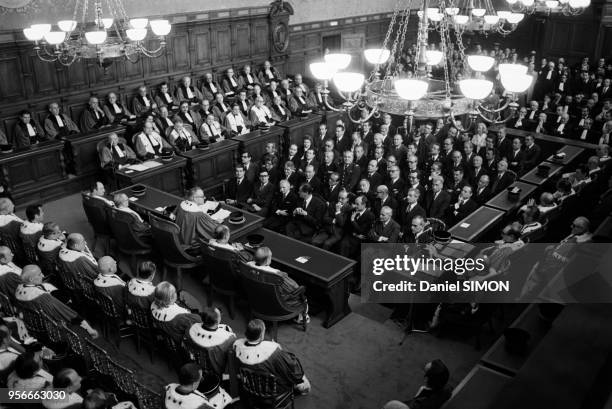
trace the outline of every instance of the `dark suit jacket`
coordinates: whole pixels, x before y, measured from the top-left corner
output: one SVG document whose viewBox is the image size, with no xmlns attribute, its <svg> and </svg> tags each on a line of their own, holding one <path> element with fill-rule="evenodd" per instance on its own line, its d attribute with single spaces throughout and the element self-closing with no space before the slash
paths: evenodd
<svg viewBox="0 0 612 409">
<path fill-rule="evenodd" d="M 317 171 L 317 176 L 322 182 L 323 183 L 327 184 L 329 178 L 331 174 L 332 173 L 337 171 L 338 167 L 336 163 L 334 162 L 333 162 L 329 165 L 324 164 L 326 163 L 321 163 Z"/>
<path fill-rule="evenodd" d="M 508 169 L 512 170 L 518 174 L 521 174 L 523 170 L 525 159 L 525 151 L 521 150 L 517 152 L 511 152 L 508 161 Z"/>
<path fill-rule="evenodd" d="M 499 142 L 498 141 L 497 147 L 498 155 L 500 158 L 504 157 L 508 158 L 512 151 L 512 142 L 508 136 L 506 136 L 503 141 Z M 484 156 L 483 159 L 484 161 Z"/>
<path fill-rule="evenodd" d="M 399 177 L 399 179 L 392 183 L 390 179 L 386 181 L 388 189 L 389 189 L 389 194 L 397 198 L 400 198 L 405 196 L 406 190 L 406 185 L 403 179 Z"/>
<path fill-rule="evenodd" d="M 384 200 L 384 204 L 380 199 L 375 199 L 373 203 L 372 204 L 372 211 L 374 212 L 375 216 L 379 216 L 381 211 L 382 207 L 386 206 L 390 207 L 393 211 L 393 215 L 394 219 L 396 216 L 398 205 L 398 201 L 391 195 L 389 195 L 385 201 Z"/>
<path fill-rule="evenodd" d="M 426 193 L 425 207 L 428 217 L 431 217 L 439 219 L 443 219 L 448 207 L 449 207 L 451 198 L 449 193 L 443 190 L 439 193 L 436 199 L 434 201 L 434 192 L 431 190 Z"/>
<path fill-rule="evenodd" d="M 382 221 L 378 220 L 374 224 L 368 234 L 368 239 L 373 242 L 378 242 L 378 239 L 382 236 L 389 238 L 385 243 L 395 243 L 399 241 L 399 235 L 401 230 L 399 224 L 395 221 L 392 218 L 385 226 Z"/>
<path fill-rule="evenodd" d="M 359 218 L 355 218 L 355 220 L 351 221 L 351 215 L 350 213 L 346 225 L 350 233 L 354 235 L 367 235 L 373 224 L 375 220 L 374 214 L 370 211 L 366 209 L 363 214 Z"/>
<path fill-rule="evenodd" d="M 323 221 L 323 217 L 326 211 L 327 206 L 321 199 L 313 195 L 307 207 L 304 207 L 305 201 L 303 200 L 299 201 L 297 207 L 303 208 L 308 214 L 304 216 L 300 215 L 294 215 L 294 222 L 298 224 L 302 235 L 313 235 L 321 226 Z"/>
<path fill-rule="evenodd" d="M 495 195 L 509 187 L 513 183 L 515 178 L 511 173 L 505 172 L 500 179 L 498 174 L 493 175 L 493 179 L 490 184 L 491 188 L 491 195 Z"/>
<path fill-rule="evenodd" d="M 426 213 L 424 208 L 417 203 L 411 211 L 407 211 L 408 209 L 408 203 L 404 201 L 400 204 L 400 208 L 398 212 L 398 216 L 397 218 L 403 227 L 403 232 L 408 232 L 410 231 L 412 219 L 417 216 L 421 216 L 426 219 Z"/>
<path fill-rule="evenodd" d="M 417 239 L 410 229 L 407 230 L 404 230 L 403 242 L 408 243 L 423 244 L 434 243 L 434 238 L 431 230 L 424 231 Z"/>
<path fill-rule="evenodd" d="M 266 184 L 262 189 L 259 181 L 255 187 L 254 187 L 251 198 L 253 199 L 252 203 L 257 205 L 263 208 L 270 208 L 274 195 L 274 185 L 270 182 Z"/>
<path fill-rule="evenodd" d="M 361 170 L 357 164 L 353 163 L 345 168 L 345 164 L 339 165 L 339 171 L 340 177 L 340 185 L 344 187 L 349 191 L 352 191 L 358 183 L 361 174 Z"/>
<path fill-rule="evenodd" d="M 383 178 L 379 172 L 374 172 L 372 175 L 368 175 L 367 172 L 364 174 L 362 174 L 362 178 L 363 178 L 367 179 L 370 183 L 370 190 L 375 190 L 377 186 L 381 185 L 383 182 Z"/>
<path fill-rule="evenodd" d="M 241 205 L 245 204 L 247 200 L 251 197 L 252 193 L 253 186 L 251 182 L 244 176 L 242 183 L 238 184 L 237 178 L 232 178 L 229 182 L 227 188 L 227 198 L 235 200 Z"/>
<path fill-rule="evenodd" d="M 334 186 L 333 191 L 330 187 L 328 183 L 323 186 L 322 191 L 322 196 L 325 201 L 329 203 L 333 203 L 337 202 L 338 197 L 341 186 L 339 183 Z"/>
<path fill-rule="evenodd" d="M 272 215 L 278 210 L 284 210 L 291 214 L 295 208 L 297 203 L 297 195 L 291 190 L 284 199 L 280 192 L 277 192 L 272 205 Z"/>
<path fill-rule="evenodd" d="M 311 184 L 310 185 L 313 189 L 313 194 L 319 196 L 321 196 L 322 183 L 321 182 L 316 175 L 312 177 L 312 178 L 309 183 L 306 179 L 303 180 L 303 183 L 307 183 Z"/>
<path fill-rule="evenodd" d="M 328 206 L 324 215 L 321 230 L 325 232 L 330 235 L 336 234 L 337 236 L 341 238 L 343 234 L 343 231 L 346 221 L 350 218 L 351 208 L 350 204 L 344 205 L 340 213 L 336 214 L 336 202 L 330 202 Z"/>
<path fill-rule="evenodd" d="M 251 162 L 248 169 L 249 170 L 245 169 L 245 177 L 251 184 L 255 183 L 258 179 L 259 173 L 259 169 L 257 165 L 251 161 Z"/>
<path fill-rule="evenodd" d="M 482 205 L 488 201 L 491 197 L 491 190 L 489 186 L 488 186 L 482 190 L 479 194 L 477 186 L 474 192 L 472 198 L 477 204 L 481 206 Z"/>
<path fill-rule="evenodd" d="M 538 145 L 534 143 L 534 145 L 530 148 L 524 147 L 524 154 L 523 171 L 528 171 L 535 167 L 539 163 L 541 155 L 541 149 Z"/>
<path fill-rule="evenodd" d="M 455 203 L 451 204 L 449 209 L 448 222 L 449 225 L 453 225 L 468 216 L 472 213 L 478 208 L 478 205 L 471 197 L 468 201 L 461 205 L 460 205 L 458 209 L 455 208 Z"/>
<path fill-rule="evenodd" d="M 485 166 L 481 166 L 481 167 L 477 173 L 473 167 L 471 167 L 469 175 L 469 179 L 470 183 L 472 186 L 476 186 L 481 176 L 489 174 L 488 170 L 483 167 Z"/>
</svg>

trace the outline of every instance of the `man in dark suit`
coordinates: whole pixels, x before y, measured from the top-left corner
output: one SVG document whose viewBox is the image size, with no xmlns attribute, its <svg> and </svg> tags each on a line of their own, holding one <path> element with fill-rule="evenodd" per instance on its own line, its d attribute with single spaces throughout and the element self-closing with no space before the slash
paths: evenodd
<svg viewBox="0 0 612 409">
<path fill-rule="evenodd" d="M 444 178 L 440 176 L 434 176 L 432 180 L 432 189 L 426 194 L 425 207 L 428 217 L 430 217 L 442 220 L 448 207 L 450 206 L 450 196 L 447 192 L 443 190 Z"/>
<path fill-rule="evenodd" d="M 487 175 L 488 171 L 483 166 L 483 158 L 478 155 L 474 157 L 473 164 L 469 167 L 469 171 L 468 176 L 470 185 L 476 186 L 482 175 Z"/>
<path fill-rule="evenodd" d="M 315 169 L 313 165 L 307 165 L 304 169 L 304 183 L 309 184 L 313 190 L 313 194 L 320 197 L 322 192 L 322 183 L 318 178 L 315 173 Z"/>
<path fill-rule="evenodd" d="M 410 222 L 410 229 L 404 229 L 403 241 L 406 243 L 425 244 L 432 243 L 434 240 L 431 229 L 426 229 L 426 219 L 420 215 L 415 215 Z"/>
<path fill-rule="evenodd" d="M 426 217 L 426 213 L 424 208 L 419 205 L 420 194 L 419 190 L 414 188 L 410 188 L 407 193 L 406 197 L 400 204 L 398 215 L 397 219 L 402 226 L 402 231 L 406 232 L 410 231 L 410 225 L 412 221 L 415 216 L 420 216 L 424 218 Z"/>
<path fill-rule="evenodd" d="M 449 179 L 445 187 L 446 191 L 450 194 L 451 203 L 456 201 L 462 190 L 464 186 L 468 185 L 468 183 L 464 176 L 465 174 L 462 168 L 458 168 L 453 171 L 452 179 Z"/>
<path fill-rule="evenodd" d="M 299 195 L 301 200 L 293 212 L 293 219 L 286 225 L 286 232 L 288 236 L 307 243 L 311 242 L 314 235 L 321 227 L 326 208 L 326 204 L 318 197 L 313 195 L 313 190 L 311 186 L 307 184 L 302 184 L 299 189 Z"/>
<path fill-rule="evenodd" d="M 504 160 L 500 160 L 497 165 L 497 173 L 492 177 L 493 181 L 491 187 L 491 194 L 495 195 L 509 187 L 513 183 L 515 178 L 512 174 L 508 172 L 508 163 Z"/>
<path fill-rule="evenodd" d="M 393 211 L 389 206 L 383 206 L 380 211 L 379 218 L 373 225 L 368 234 L 368 240 L 375 243 L 394 243 L 398 242 L 401 229 L 398 223 L 392 219 Z"/>
<path fill-rule="evenodd" d="M 376 160 L 369 160 L 367 167 L 367 171 L 361 175 L 361 176 L 369 181 L 371 190 L 375 190 L 377 186 L 381 185 L 383 183 L 383 179 L 382 175 L 378 172 L 378 168 Z"/>
<path fill-rule="evenodd" d="M 376 198 L 372 205 L 372 210 L 374 214 L 380 214 L 382 207 L 388 207 L 392 209 L 395 217 L 395 213 L 398 207 L 398 203 L 394 196 L 390 195 L 389 188 L 385 185 L 379 185 L 376 189 Z"/>
<path fill-rule="evenodd" d="M 350 191 L 353 191 L 359 180 L 361 175 L 361 169 L 353 161 L 354 156 L 352 151 L 348 150 L 343 152 L 343 163 L 339 169 L 338 172 L 340 176 L 340 185 Z"/>
<path fill-rule="evenodd" d="M 340 244 L 340 254 L 346 257 L 355 258 L 359 252 L 361 242 L 367 240 L 367 235 L 373 223 L 375 218 L 372 212 L 368 210 L 368 202 L 366 196 L 358 196 L 355 200 L 353 210 L 346 224 L 346 233 Z"/>
<path fill-rule="evenodd" d="M 522 130 L 525 130 L 529 128 L 529 121 L 527 118 L 527 110 L 525 107 L 521 107 L 518 112 L 518 116 L 514 116 L 507 121 L 507 124 L 510 128 Z"/>
<path fill-rule="evenodd" d="M 530 134 L 525 136 L 525 141 L 524 150 L 523 171 L 526 172 L 530 170 L 536 166 L 540 162 L 541 156 L 541 149 L 535 142 L 534 136 Z"/>
<path fill-rule="evenodd" d="M 247 151 L 241 153 L 241 162 L 245 172 L 245 177 L 252 185 L 258 180 L 259 172 L 258 166 L 252 162 L 251 154 Z"/>
<path fill-rule="evenodd" d="M 450 206 L 449 213 L 447 219 L 447 225 L 450 226 L 454 225 L 468 216 L 472 213 L 478 208 L 478 205 L 473 198 L 472 200 L 473 189 L 471 185 L 467 185 L 463 187 L 463 188 L 456 202 Z"/>
<path fill-rule="evenodd" d="M 553 135 L 561 137 L 566 137 L 572 133 L 572 126 L 570 122 L 570 115 L 566 113 L 562 113 L 560 122 L 554 124 L 550 131 Z"/>
<path fill-rule="evenodd" d="M 251 197 L 247 201 L 247 210 L 263 217 L 267 217 L 271 206 L 274 195 L 274 185 L 270 181 L 268 170 L 263 166 L 259 173 L 259 179 L 253 188 Z"/>
<path fill-rule="evenodd" d="M 301 184 L 303 179 L 303 175 L 297 171 L 296 167 L 292 161 L 285 161 L 283 171 L 280 176 L 281 180 L 282 179 L 288 180 L 292 189 L 297 192 L 298 189 Z"/>
<path fill-rule="evenodd" d="M 604 78 L 603 83 L 598 92 L 600 101 L 604 101 L 607 99 L 611 99 L 612 97 L 612 79 L 610 78 Z"/>
<path fill-rule="evenodd" d="M 481 206 L 489 200 L 491 196 L 491 190 L 489 186 L 490 180 L 489 174 L 483 174 L 478 180 L 476 188 L 473 197 L 474 201 L 480 206 Z"/>
<path fill-rule="evenodd" d="M 239 207 L 243 207 L 247 202 L 247 200 L 251 197 L 253 185 L 246 177 L 243 165 L 237 165 L 235 168 L 235 178 L 228 183 L 227 190 L 227 196 L 225 201 L 227 204 Z"/>
<path fill-rule="evenodd" d="M 335 245 L 341 241 L 344 235 L 345 225 L 352 211 L 352 207 L 349 201 L 349 192 L 345 189 L 341 189 L 338 195 L 338 200 L 328 204 L 327 210 L 323 218 L 322 226 L 313 238 L 312 245 L 322 248 L 326 250 L 331 250 Z"/>
<path fill-rule="evenodd" d="M 272 207 L 269 218 L 265 220 L 264 227 L 275 231 L 281 232 L 285 232 L 285 227 L 289 221 L 297 203 L 297 196 L 291 189 L 290 183 L 286 180 L 281 180 L 279 184 L 279 192 L 273 201 Z"/>
<path fill-rule="evenodd" d="M 508 169 L 514 171 L 517 175 L 522 173 L 524 164 L 525 157 L 525 153 L 522 149 L 522 144 L 520 138 L 513 138 L 512 145 L 513 149 L 508 160 Z"/>
<path fill-rule="evenodd" d="M 301 160 L 298 154 L 298 146 L 295 144 L 291 144 L 289 147 L 287 155 L 284 155 L 282 162 L 283 164 L 289 161 L 293 162 L 295 168 L 299 168 L 300 162 Z"/>
<path fill-rule="evenodd" d="M 593 128 L 593 121 L 591 118 L 587 118 L 584 122 L 583 126 L 575 129 L 572 136 L 576 139 L 585 141 L 590 143 L 597 144 L 601 136 L 601 133 Z"/>
<path fill-rule="evenodd" d="M 447 383 L 450 377 L 449 370 L 441 360 L 437 359 L 426 364 L 425 369 L 425 384 L 419 388 L 415 396 L 411 399 L 403 403 L 398 401 L 389 401 L 382 409 L 406 409 L 410 408 L 429 409 L 439 409 L 451 397 L 452 391 L 447 387 Z"/>
<path fill-rule="evenodd" d="M 319 167 L 317 172 L 317 176 L 322 183 L 326 184 L 329 179 L 330 175 L 338 170 L 338 166 L 334 159 L 334 152 L 325 152 L 323 155 L 323 160 Z"/>
<path fill-rule="evenodd" d="M 485 169 L 488 175 L 491 175 L 496 173 L 497 169 L 497 158 L 494 150 L 490 149 L 486 149 L 485 152 L 485 156 L 483 166 Z"/>
<path fill-rule="evenodd" d="M 332 172 L 329 176 L 327 184 L 324 185 L 322 191 L 322 196 L 324 200 L 328 203 L 334 203 L 337 201 L 339 193 L 342 188 L 339 181 L 341 176 L 336 172 Z"/>
<path fill-rule="evenodd" d="M 341 153 L 346 151 L 350 149 L 352 142 L 350 138 L 345 134 L 345 126 L 341 125 L 336 126 L 334 142 L 336 150 Z"/>
</svg>

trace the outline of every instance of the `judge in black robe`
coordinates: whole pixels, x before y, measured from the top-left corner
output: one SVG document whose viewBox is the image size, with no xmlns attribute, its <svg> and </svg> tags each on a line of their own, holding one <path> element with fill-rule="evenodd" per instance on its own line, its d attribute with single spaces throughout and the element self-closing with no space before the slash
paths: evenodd
<svg viewBox="0 0 612 409">
<path fill-rule="evenodd" d="M 201 323 L 201 319 L 199 315 L 176 303 L 178 296 L 175 286 L 167 282 L 161 282 L 156 288 L 154 295 L 155 299 L 151 306 L 151 310 L 155 325 L 171 338 L 178 343 L 182 342 L 184 336 L 189 328 L 196 323 Z"/>
<path fill-rule="evenodd" d="M 196 247 L 204 242 L 208 242 L 213 236 L 214 230 L 219 223 L 213 220 L 201 207 L 204 204 L 205 198 L 203 191 L 198 188 L 192 188 L 189 193 L 187 200 L 182 201 L 177 208 L 175 222 L 180 228 L 182 244 L 187 247 Z"/>
<path fill-rule="evenodd" d="M 79 133 L 80 131 L 78 127 L 69 116 L 60 112 L 59 105 L 55 102 L 49 104 L 49 113 L 44 122 L 44 129 L 47 136 L 52 139 L 58 139 L 73 134 Z"/>
<path fill-rule="evenodd" d="M 86 133 L 94 131 L 99 129 L 110 124 L 109 118 L 105 114 L 103 110 L 99 107 L 99 103 L 97 97 L 91 97 L 87 106 L 81 115 L 80 120 L 80 128 L 82 132 Z"/>
<path fill-rule="evenodd" d="M 186 336 L 187 342 L 191 343 L 193 347 L 204 350 L 213 371 L 220 376 L 226 372 L 227 360 L 231 349 L 237 337 L 229 326 L 221 323 L 221 314 L 218 308 L 207 308 L 201 314 L 203 323 L 194 323 L 189 329 Z"/>
<path fill-rule="evenodd" d="M 41 126 L 32 118 L 32 114 L 28 111 L 22 111 L 17 122 L 16 123 L 14 129 L 14 136 L 13 145 L 17 148 L 27 147 L 38 143 L 47 139 L 47 138 Z"/>
<path fill-rule="evenodd" d="M 111 256 L 104 256 L 98 261 L 100 274 L 94 279 L 94 288 L 99 292 L 110 297 L 115 307 L 115 311 L 121 316 L 123 316 L 125 312 L 125 306 L 126 284 L 117 274 L 117 263 Z"/>
</svg>

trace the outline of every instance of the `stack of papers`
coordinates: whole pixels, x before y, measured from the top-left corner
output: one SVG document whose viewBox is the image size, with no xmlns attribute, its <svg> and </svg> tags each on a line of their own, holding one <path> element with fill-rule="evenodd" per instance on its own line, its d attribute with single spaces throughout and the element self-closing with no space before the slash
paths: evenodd
<svg viewBox="0 0 612 409">
<path fill-rule="evenodd" d="M 133 164 L 128 166 L 125 168 L 135 171 L 143 171 L 148 169 L 147 167 L 142 164 Z"/>
<path fill-rule="evenodd" d="M 212 219 L 220 223 L 221 223 L 232 213 L 228 210 L 224 209 L 221 209 L 212 215 L 211 216 Z"/>
<path fill-rule="evenodd" d="M 143 166 L 147 169 L 154 168 L 160 166 L 162 166 L 162 163 L 153 160 L 149 160 L 142 163 L 142 167 Z"/>
<path fill-rule="evenodd" d="M 220 202 L 214 201 L 206 201 L 202 206 L 201 204 L 200 209 L 205 212 L 212 211 L 216 209 L 218 207 L 219 203 Z"/>
</svg>

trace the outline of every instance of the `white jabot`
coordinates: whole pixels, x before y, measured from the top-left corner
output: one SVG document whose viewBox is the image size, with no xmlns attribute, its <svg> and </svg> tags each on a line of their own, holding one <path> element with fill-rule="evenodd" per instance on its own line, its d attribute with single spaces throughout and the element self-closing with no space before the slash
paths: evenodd
<svg viewBox="0 0 612 409">
<path fill-rule="evenodd" d="M 564 91 L 564 82 L 560 82 L 559 85 L 558 89 L 561 91 Z"/>
<path fill-rule="evenodd" d="M 530 120 L 534 119 L 535 113 L 536 112 L 532 110 L 530 113 L 529 118 Z"/>
<path fill-rule="evenodd" d="M 232 87 L 237 87 L 237 83 L 235 81 L 233 77 L 229 77 Z"/>
<path fill-rule="evenodd" d="M 285 112 L 282 106 L 283 105 L 278 104 L 280 105 L 277 105 L 277 106 L 279 110 L 282 115 L 285 115 Z"/>
<path fill-rule="evenodd" d="M 59 127 L 63 127 L 65 126 L 63 121 L 60 115 L 55 115 L 56 120 Z"/>
<path fill-rule="evenodd" d="M 35 130 L 30 123 L 27 123 L 26 125 L 28 132 L 29 136 L 31 137 L 36 136 L 36 132 Z"/>
<path fill-rule="evenodd" d="M 585 118 L 581 118 L 578 124 L 578 126 L 583 126 L 584 124 Z"/>
<path fill-rule="evenodd" d="M 550 70 L 549 70 L 546 76 L 546 79 L 549 80 L 550 80 L 552 76 L 552 72 L 554 71 Z"/>
<path fill-rule="evenodd" d="M 190 99 L 192 99 L 194 97 L 193 92 L 192 92 L 190 87 L 186 87 L 187 98 Z"/>
<path fill-rule="evenodd" d="M 584 129 L 581 134 L 580 138 L 581 140 L 585 140 L 587 135 L 588 131 L 587 129 Z"/>
<path fill-rule="evenodd" d="M 121 148 L 117 145 L 114 145 L 114 149 L 119 157 L 122 158 L 126 155 L 125 154 Z"/>
<path fill-rule="evenodd" d="M 116 114 L 120 114 L 122 111 L 120 107 L 119 107 L 117 103 L 113 103 L 113 108 Z"/>
<path fill-rule="evenodd" d="M 306 103 L 302 96 L 297 97 L 299 98 L 300 103 L 305 105 Z"/>
<path fill-rule="evenodd" d="M 192 117 L 189 112 L 186 112 L 185 115 L 189 122 L 194 122 Z"/>
<path fill-rule="evenodd" d="M 246 74 L 248 82 L 249 82 L 249 84 L 253 83 L 253 79 L 251 75 L 252 74 Z"/>
<path fill-rule="evenodd" d="M 173 102 L 172 98 L 169 93 L 165 92 L 164 95 L 164 97 L 167 103 L 171 103 Z"/>
<path fill-rule="evenodd" d="M 150 105 L 150 103 L 147 97 L 145 96 L 142 97 L 145 104 L 145 106 L 149 107 Z"/>
<path fill-rule="evenodd" d="M 210 86 L 210 88 L 213 93 L 216 93 L 217 91 L 217 90 L 214 84 L 211 81 Z"/>
<path fill-rule="evenodd" d="M 564 128 L 565 124 L 566 123 L 561 123 L 557 129 L 557 132 L 562 132 Z"/>
</svg>

